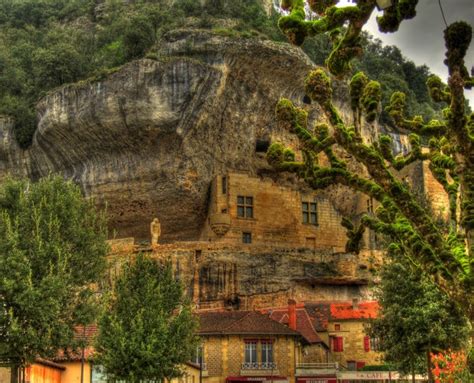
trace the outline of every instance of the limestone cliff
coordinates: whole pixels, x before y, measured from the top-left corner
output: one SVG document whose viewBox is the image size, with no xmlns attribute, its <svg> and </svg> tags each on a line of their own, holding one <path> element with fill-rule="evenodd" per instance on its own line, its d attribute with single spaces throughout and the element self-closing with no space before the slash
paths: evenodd
<svg viewBox="0 0 474 383">
<path fill-rule="evenodd" d="M 79 183 L 87 195 L 96 198 L 100 205 L 107 203 L 111 226 L 119 237 L 149 238 L 149 223 L 154 216 L 159 217 L 162 223 L 162 241 L 197 239 L 206 215 L 210 180 L 225 169 L 245 170 L 256 175 L 267 166 L 261 155 L 255 151 L 257 140 L 281 139 L 291 142 L 291 138 L 275 124 L 274 107 L 278 99 L 283 96 L 295 100 L 303 99 L 303 80 L 312 64 L 300 49 L 288 45 L 253 39 L 238 39 L 203 31 L 180 30 L 169 33 L 147 59 L 131 62 L 104 79 L 65 86 L 45 96 L 38 104 L 39 125 L 31 147 L 25 151 L 20 150 L 12 138 L 11 123 L 8 119 L 0 119 L 0 171 L 36 178 L 52 173 L 61 173 Z M 348 210 L 352 205 L 352 198 L 345 196 Z M 311 107 L 313 118 L 319 111 Z"/>
</svg>

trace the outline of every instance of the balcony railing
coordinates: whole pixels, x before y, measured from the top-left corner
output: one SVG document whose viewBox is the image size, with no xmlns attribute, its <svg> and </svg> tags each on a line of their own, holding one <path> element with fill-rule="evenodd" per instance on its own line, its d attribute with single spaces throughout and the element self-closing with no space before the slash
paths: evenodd
<svg viewBox="0 0 474 383">
<path fill-rule="evenodd" d="M 273 370 L 277 368 L 277 367 L 276 363 L 272 362 L 246 362 L 242 363 L 242 370 Z"/>
<path fill-rule="evenodd" d="M 338 362 L 335 362 L 331 363 L 297 363 L 297 368 L 302 369 L 322 369 L 326 370 L 333 369 L 338 370 L 339 366 Z"/>
</svg>

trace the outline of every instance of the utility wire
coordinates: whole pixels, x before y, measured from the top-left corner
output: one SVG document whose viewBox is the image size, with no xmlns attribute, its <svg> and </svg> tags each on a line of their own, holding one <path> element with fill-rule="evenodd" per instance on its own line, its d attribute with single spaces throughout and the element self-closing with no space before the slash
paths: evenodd
<svg viewBox="0 0 474 383">
<path fill-rule="evenodd" d="M 447 28 L 448 26 L 448 25 L 444 12 L 442 5 L 441 0 L 438 0 L 439 6 L 444 22 L 446 26 Z"/>
</svg>

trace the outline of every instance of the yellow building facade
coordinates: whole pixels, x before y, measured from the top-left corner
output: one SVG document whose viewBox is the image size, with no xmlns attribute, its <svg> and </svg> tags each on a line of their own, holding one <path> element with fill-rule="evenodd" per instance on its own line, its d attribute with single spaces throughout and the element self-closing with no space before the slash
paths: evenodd
<svg viewBox="0 0 474 383">
<path fill-rule="evenodd" d="M 297 359 L 297 352 L 300 342 L 300 334 L 286 326 L 272 320 L 265 315 L 254 311 L 236 311 L 231 312 L 204 312 L 199 314 L 200 326 L 199 334 L 202 339 L 202 348 L 203 382 L 208 383 L 233 383 L 250 381 L 254 382 L 295 383 L 295 370 Z"/>
</svg>

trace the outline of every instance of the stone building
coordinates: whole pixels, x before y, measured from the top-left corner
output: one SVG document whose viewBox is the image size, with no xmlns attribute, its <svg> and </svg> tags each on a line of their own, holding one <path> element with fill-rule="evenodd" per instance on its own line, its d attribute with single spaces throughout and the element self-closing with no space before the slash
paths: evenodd
<svg viewBox="0 0 474 383">
<path fill-rule="evenodd" d="M 254 177 L 242 172 L 229 172 L 214 179 L 211 186 L 208 218 L 202 232 L 201 239 L 207 241 L 214 241 L 232 244 L 270 244 L 276 247 L 281 246 L 297 248 L 306 248 L 315 250 L 329 249 L 335 252 L 343 252 L 347 239 L 345 230 L 340 224 L 342 217 L 326 195 L 313 191 L 303 192 L 295 188 L 281 186 L 271 179 Z"/>
<path fill-rule="evenodd" d="M 366 333 L 366 328 L 370 320 L 376 318 L 378 313 L 378 302 L 374 301 L 360 302 L 356 299 L 351 302 L 305 302 L 304 306 L 313 322 L 314 326 L 321 338 L 329 345 L 330 349 L 331 360 L 338 362 L 342 367 L 351 370 L 360 370 L 366 365 L 377 365 L 382 363 L 382 355 L 378 350 L 378 339 L 369 337 Z"/>
<path fill-rule="evenodd" d="M 374 301 L 362 302 L 355 300 L 351 302 L 306 302 L 300 303 L 290 300 L 288 307 L 269 308 L 261 311 L 268 314 L 270 318 L 295 329 L 302 335 L 306 342 L 301 347 L 298 359 L 298 374 L 306 376 L 320 377 L 321 375 L 328 376 L 335 373 L 337 369 L 360 370 L 366 365 L 378 365 L 382 363 L 382 355 L 378 350 L 378 339 L 370 338 L 366 333 L 366 327 L 370 319 L 376 318 L 378 313 L 378 303 Z M 326 370 L 325 374 L 321 372 L 321 365 Z"/>
<path fill-rule="evenodd" d="M 325 191 L 302 191 L 300 186 L 291 184 L 282 185 L 273 181 L 270 177 L 256 177 L 242 172 L 230 171 L 214 178 L 210 187 L 207 216 L 198 241 L 160 242 L 159 246 L 150 246 L 146 243 L 136 244 L 132 238 L 111 241 L 110 269 L 111 277 L 120 267 L 120 263 L 133 253 L 146 252 L 157 258 L 171 260 L 177 275 L 183 283 L 196 305 L 201 308 L 230 308 L 245 310 L 284 306 L 289 298 L 304 301 L 370 299 L 368 283 L 381 263 L 382 253 L 367 236 L 360 254 L 345 253 L 346 231 L 341 225 L 342 214 Z M 369 205 L 362 196 L 347 195 L 351 205 L 356 206 L 356 215 L 366 211 Z"/>
<path fill-rule="evenodd" d="M 203 358 L 203 375 L 205 383 L 230 383 L 251 381 L 256 382 L 295 383 L 295 367 L 298 347 L 301 340 L 300 334 L 294 330 L 269 318 L 268 316 L 255 311 L 222 311 L 218 312 L 199 312 L 200 327 L 199 334 L 202 338 Z"/>
</svg>

